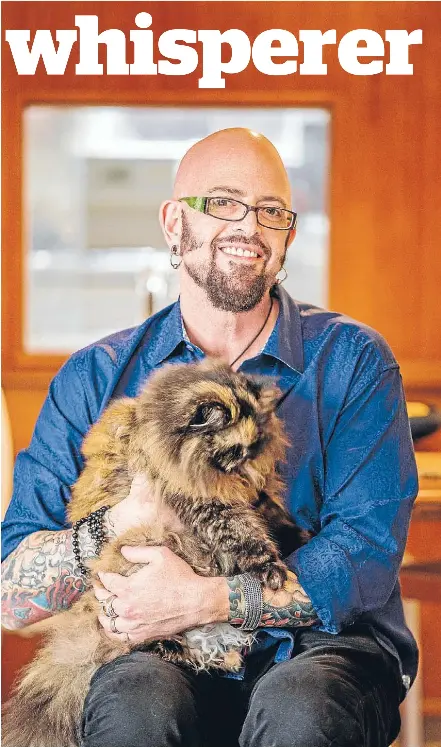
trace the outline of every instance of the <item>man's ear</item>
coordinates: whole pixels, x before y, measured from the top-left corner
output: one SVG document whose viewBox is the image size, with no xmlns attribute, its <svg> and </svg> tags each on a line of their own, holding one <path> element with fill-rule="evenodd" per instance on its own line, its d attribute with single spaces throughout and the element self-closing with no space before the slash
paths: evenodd
<svg viewBox="0 0 441 747">
<path fill-rule="evenodd" d="M 285 248 L 287 248 L 291 245 L 294 240 L 296 236 L 296 228 L 294 228 L 289 230 L 288 234 L 286 239 Z"/>
<path fill-rule="evenodd" d="M 181 234 L 181 205 L 174 200 L 167 200 L 161 203 L 159 211 L 159 221 L 166 241 L 169 247 L 173 245 L 177 245 L 179 246 Z"/>
</svg>

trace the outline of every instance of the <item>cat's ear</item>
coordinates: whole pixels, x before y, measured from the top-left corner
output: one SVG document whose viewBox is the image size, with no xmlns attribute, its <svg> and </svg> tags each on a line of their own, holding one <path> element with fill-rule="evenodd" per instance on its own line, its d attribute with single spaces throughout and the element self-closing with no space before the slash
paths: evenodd
<svg viewBox="0 0 441 747">
<path fill-rule="evenodd" d="M 107 453 L 120 454 L 126 450 L 131 435 L 136 425 L 136 400 L 125 397 L 115 401 L 106 409 L 101 417 L 93 426 L 87 435 L 82 446 L 82 452 L 86 458 Z"/>
<path fill-rule="evenodd" d="M 262 390 L 264 387 L 264 380 L 260 380 L 256 377 L 247 377 L 248 388 L 255 398 L 259 401 L 261 394 Z"/>
<path fill-rule="evenodd" d="M 282 396 L 282 392 L 276 387 L 268 387 L 268 386 L 262 390 L 260 397 L 259 404 L 263 412 L 271 412 L 275 411 L 279 403 Z"/>
<path fill-rule="evenodd" d="M 251 392 L 259 403 L 260 407 L 265 411 L 269 411 L 275 409 L 282 394 L 280 390 L 275 385 L 271 378 L 263 376 L 261 377 L 254 375 L 252 376 L 247 376 L 248 385 Z"/>
</svg>

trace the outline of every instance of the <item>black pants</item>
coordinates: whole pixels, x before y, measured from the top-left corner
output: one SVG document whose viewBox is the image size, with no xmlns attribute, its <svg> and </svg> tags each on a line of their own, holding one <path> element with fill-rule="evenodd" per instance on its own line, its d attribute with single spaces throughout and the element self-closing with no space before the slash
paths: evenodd
<svg viewBox="0 0 441 747">
<path fill-rule="evenodd" d="M 400 723 L 398 707 L 403 689 L 397 662 L 378 645 L 366 630 L 351 628 L 351 632 L 337 636 L 304 629 L 297 634 L 294 657 L 288 662 L 273 664 L 274 648 L 249 656 L 246 679 L 242 681 L 222 678 L 214 674 L 195 674 L 141 651 L 135 651 L 100 668 L 93 678 L 85 705 L 82 729 L 83 747 L 246 747 L 388 747 L 398 734 Z"/>
</svg>

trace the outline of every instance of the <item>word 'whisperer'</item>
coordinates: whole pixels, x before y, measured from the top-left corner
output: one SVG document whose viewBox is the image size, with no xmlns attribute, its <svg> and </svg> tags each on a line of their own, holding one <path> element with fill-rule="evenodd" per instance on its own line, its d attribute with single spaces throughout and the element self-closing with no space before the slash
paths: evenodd
<svg viewBox="0 0 441 747">
<path fill-rule="evenodd" d="M 347 73 L 358 76 L 375 75 L 385 71 L 386 75 L 413 75 L 413 65 L 409 62 L 410 46 L 422 44 L 422 30 L 389 29 L 385 31 L 384 38 L 372 29 L 355 29 L 342 36 L 338 43 L 336 30 L 299 30 L 298 39 L 292 32 L 282 29 L 269 29 L 259 34 L 252 43 L 245 32 L 239 29 L 213 30 L 169 29 L 158 37 L 156 50 L 154 32 L 149 29 L 153 17 L 147 12 L 139 12 L 135 18 L 136 29 L 129 32 L 133 63 L 126 63 L 127 43 L 125 32 L 118 29 L 109 29 L 99 32 L 99 20 L 97 15 L 75 15 L 75 30 L 56 30 L 54 39 L 50 30 L 38 30 L 30 47 L 30 30 L 5 30 L 5 36 L 19 75 L 34 75 L 41 58 L 48 75 L 64 75 L 74 44 L 79 44 L 79 60 L 75 67 L 76 75 L 104 75 L 104 65 L 98 62 L 99 43 L 107 46 L 106 75 L 155 75 L 182 76 L 194 73 L 201 61 L 202 75 L 198 81 L 198 88 L 225 88 L 226 82 L 225 76 L 243 72 L 251 62 L 259 72 L 268 76 L 305 75 L 327 75 L 327 65 L 323 61 L 323 47 L 336 44 L 339 64 Z M 303 44 L 300 64 L 298 66 L 299 42 Z M 389 45 L 386 53 L 385 41 Z"/>
</svg>

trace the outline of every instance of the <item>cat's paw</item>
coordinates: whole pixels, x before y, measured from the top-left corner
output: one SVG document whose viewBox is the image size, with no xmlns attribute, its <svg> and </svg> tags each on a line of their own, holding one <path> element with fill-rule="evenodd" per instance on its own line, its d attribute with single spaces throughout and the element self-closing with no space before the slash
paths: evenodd
<svg viewBox="0 0 441 747">
<path fill-rule="evenodd" d="M 259 576 L 262 583 L 269 588 L 276 591 L 282 588 L 287 580 L 288 575 L 286 566 L 281 562 L 273 562 L 266 565 L 261 571 Z"/>
</svg>

